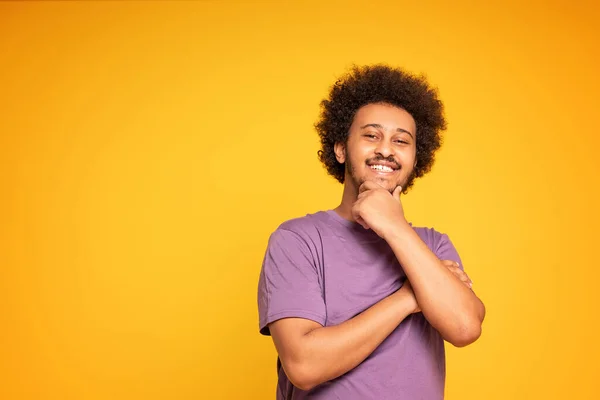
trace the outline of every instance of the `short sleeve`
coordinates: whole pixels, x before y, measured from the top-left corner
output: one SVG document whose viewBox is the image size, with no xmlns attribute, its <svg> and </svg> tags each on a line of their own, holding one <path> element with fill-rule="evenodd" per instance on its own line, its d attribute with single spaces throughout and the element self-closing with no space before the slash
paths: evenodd
<svg viewBox="0 0 600 400">
<path fill-rule="evenodd" d="M 437 233 L 435 240 L 436 244 L 434 248 L 436 256 L 441 260 L 449 260 L 454 261 L 459 263 L 459 267 L 464 270 L 463 264 L 457 251 L 447 234 Z"/>
<path fill-rule="evenodd" d="M 324 326 L 326 319 L 326 310 L 317 265 L 306 241 L 297 233 L 279 228 L 270 236 L 260 275 L 258 287 L 259 332 L 264 335 L 271 335 L 267 325 L 282 318 L 294 317 L 310 319 Z"/>
</svg>

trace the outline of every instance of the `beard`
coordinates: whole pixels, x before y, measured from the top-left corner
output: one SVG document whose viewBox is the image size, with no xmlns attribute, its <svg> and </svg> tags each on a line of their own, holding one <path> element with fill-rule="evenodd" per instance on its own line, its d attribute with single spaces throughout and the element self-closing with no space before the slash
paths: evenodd
<svg viewBox="0 0 600 400">
<path fill-rule="evenodd" d="M 356 190 L 367 180 L 366 178 L 359 176 L 354 165 L 348 157 L 345 162 L 347 175 L 349 176 Z M 392 194 L 397 186 L 396 184 L 390 185 L 388 180 L 384 178 L 380 178 L 378 179 L 376 178 L 372 180 L 377 183 L 387 190 Z M 377 158 L 377 160 L 382 160 L 382 158 Z"/>
</svg>

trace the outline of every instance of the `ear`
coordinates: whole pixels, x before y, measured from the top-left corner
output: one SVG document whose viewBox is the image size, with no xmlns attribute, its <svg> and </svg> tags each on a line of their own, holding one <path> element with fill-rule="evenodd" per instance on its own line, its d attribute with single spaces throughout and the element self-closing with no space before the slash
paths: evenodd
<svg viewBox="0 0 600 400">
<path fill-rule="evenodd" d="M 345 163 L 346 157 L 346 149 L 344 144 L 340 142 L 334 144 L 334 151 L 337 161 L 341 164 Z"/>
</svg>

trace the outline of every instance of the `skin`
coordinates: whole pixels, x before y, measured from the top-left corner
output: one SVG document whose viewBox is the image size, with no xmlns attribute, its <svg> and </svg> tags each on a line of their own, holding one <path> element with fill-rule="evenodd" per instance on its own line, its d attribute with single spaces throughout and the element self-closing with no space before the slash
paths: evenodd
<svg viewBox="0 0 600 400">
<path fill-rule="evenodd" d="M 408 315 L 420 311 L 445 340 L 460 348 L 478 339 L 485 314 L 485 307 L 472 290 L 472 282 L 454 261 L 438 260 L 405 219 L 400 196 L 402 185 L 408 181 L 416 164 L 416 127 L 413 117 L 402 109 L 385 104 L 369 104 L 358 110 L 351 126 L 347 142 L 335 144 L 336 159 L 347 166 L 341 204 L 334 210 L 341 216 L 375 232 L 389 243 L 408 279 L 400 289 L 355 317 L 336 326 L 324 327 L 314 321 L 298 318 L 281 319 L 270 324 L 270 332 L 287 376 L 296 387 L 306 390 L 337 377 L 353 369 L 369 356 Z"/>
</svg>

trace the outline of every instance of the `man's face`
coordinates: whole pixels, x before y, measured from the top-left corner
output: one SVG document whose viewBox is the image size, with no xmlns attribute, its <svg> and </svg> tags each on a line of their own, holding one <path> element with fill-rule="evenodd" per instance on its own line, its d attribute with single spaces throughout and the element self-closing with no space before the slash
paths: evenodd
<svg viewBox="0 0 600 400">
<path fill-rule="evenodd" d="M 346 164 L 345 185 L 351 185 L 357 191 L 361 184 L 368 180 L 374 181 L 391 192 L 400 184 L 403 188 L 410 178 L 416 162 L 416 125 L 412 116 L 403 109 L 386 104 L 370 104 L 360 108 L 355 115 L 346 144 L 341 143 L 335 144 L 335 151 L 338 161 Z"/>
</svg>

